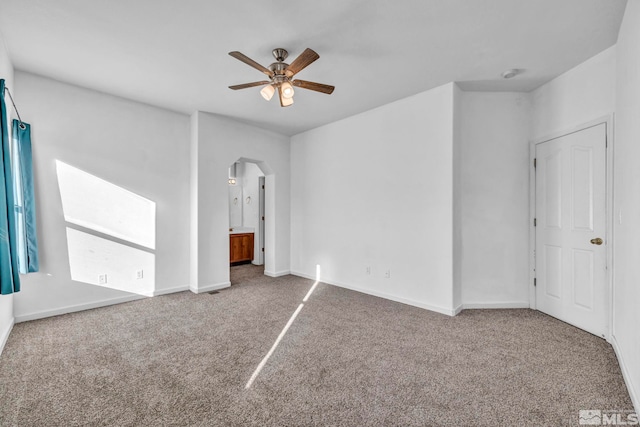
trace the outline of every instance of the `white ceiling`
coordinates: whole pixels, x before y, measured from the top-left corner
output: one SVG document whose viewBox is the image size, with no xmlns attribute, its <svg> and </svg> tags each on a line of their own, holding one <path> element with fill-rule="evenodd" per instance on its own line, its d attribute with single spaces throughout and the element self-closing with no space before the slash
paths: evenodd
<svg viewBox="0 0 640 427">
<path fill-rule="evenodd" d="M 198 110 L 216 113 L 289 135 L 296 134 L 455 80 L 464 90 L 529 91 L 614 44 L 627 0 L 295 0 L 88 0 L 0 0 L 0 27 L 15 68 L 188 114 Z M 273 60 L 270 50 L 280 46 L 290 51 L 289 63 L 308 46 L 318 52 L 321 58 L 296 76 L 303 79 L 337 86 L 331 96 L 297 88 L 293 107 L 281 108 L 276 98 L 265 102 L 259 94 L 259 87 L 234 92 L 226 86 L 261 80 L 266 76 L 226 54 L 236 49 L 267 67 Z M 501 79 L 501 72 L 509 68 L 524 69 L 523 74 L 511 80 Z"/>
</svg>

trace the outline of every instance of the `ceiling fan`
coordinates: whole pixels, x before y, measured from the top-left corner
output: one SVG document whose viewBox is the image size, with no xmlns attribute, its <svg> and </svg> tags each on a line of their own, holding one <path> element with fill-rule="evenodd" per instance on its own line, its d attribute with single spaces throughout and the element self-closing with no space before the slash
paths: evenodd
<svg viewBox="0 0 640 427">
<path fill-rule="evenodd" d="M 229 55 L 262 72 L 269 77 L 269 81 L 265 80 L 237 85 L 229 86 L 229 88 L 235 90 L 248 88 L 258 86 L 267 85 L 260 92 L 263 97 L 268 101 L 272 98 L 277 89 L 281 106 L 285 107 L 293 104 L 294 86 L 327 94 L 331 94 L 334 90 L 334 86 L 302 80 L 292 80 L 293 76 L 318 59 L 319 55 L 313 50 L 308 48 L 301 54 L 290 64 L 284 62 L 288 55 L 287 49 L 277 48 L 271 51 L 277 62 L 273 63 L 267 68 L 259 64 L 238 51 L 229 52 Z"/>
</svg>

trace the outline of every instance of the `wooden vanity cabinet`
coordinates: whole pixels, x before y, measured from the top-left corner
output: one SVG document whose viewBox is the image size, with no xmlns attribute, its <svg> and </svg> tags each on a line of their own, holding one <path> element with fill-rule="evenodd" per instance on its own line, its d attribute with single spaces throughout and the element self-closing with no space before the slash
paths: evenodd
<svg viewBox="0 0 640 427">
<path fill-rule="evenodd" d="M 241 233 L 237 234 L 229 234 L 230 246 L 230 263 L 234 263 L 246 261 L 252 261 L 254 256 L 254 233 Z"/>
</svg>

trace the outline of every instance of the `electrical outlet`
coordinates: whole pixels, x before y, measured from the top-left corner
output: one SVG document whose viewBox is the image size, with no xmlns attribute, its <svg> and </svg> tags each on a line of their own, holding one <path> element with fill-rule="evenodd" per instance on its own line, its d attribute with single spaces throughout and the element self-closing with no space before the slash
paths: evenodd
<svg viewBox="0 0 640 427">
<path fill-rule="evenodd" d="M 386 270 L 385 273 L 385 278 L 389 278 L 391 277 L 390 272 L 390 270 Z"/>
<path fill-rule="evenodd" d="M 371 274 L 371 268 L 370 266 L 366 266 L 366 274 L 369 275 Z"/>
<path fill-rule="evenodd" d="M 99 275 L 99 284 L 106 284 L 107 282 L 107 274 L 103 274 Z"/>
<path fill-rule="evenodd" d="M 142 268 L 141 270 L 137 270 L 136 273 L 136 279 L 143 279 L 144 275 Z"/>
</svg>

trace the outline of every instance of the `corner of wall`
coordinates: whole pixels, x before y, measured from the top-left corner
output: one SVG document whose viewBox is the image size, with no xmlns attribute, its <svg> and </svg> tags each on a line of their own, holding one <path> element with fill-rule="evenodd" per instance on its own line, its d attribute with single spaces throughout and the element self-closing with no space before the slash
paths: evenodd
<svg viewBox="0 0 640 427">
<path fill-rule="evenodd" d="M 462 91 L 456 83 L 453 83 L 452 134 L 453 164 L 452 172 L 453 176 L 453 226 L 452 230 L 453 236 L 453 266 L 452 306 L 454 309 L 454 314 L 458 314 L 462 308 L 462 260 L 463 256 L 462 235 L 462 179 L 461 175 L 462 167 L 462 151 L 461 128 L 460 124 L 462 111 L 461 104 Z"/>
<path fill-rule="evenodd" d="M 613 233 L 614 252 L 612 302 L 612 345 L 615 351 L 636 412 L 640 413 L 640 331 L 637 326 L 640 322 L 640 312 L 637 305 L 640 300 L 640 270 L 636 264 L 640 247 L 636 237 L 640 231 L 640 225 L 635 219 L 640 211 L 640 203 L 637 196 L 640 188 L 637 178 L 637 159 L 640 154 L 640 146 L 636 143 L 640 137 L 640 124 L 637 117 L 640 110 L 640 79 L 637 74 L 640 67 L 640 52 L 637 47 L 640 36 L 640 2 L 628 1 L 620 28 L 615 53 L 615 101 L 614 194 L 614 216 L 619 220 L 615 221 Z"/>
<path fill-rule="evenodd" d="M 612 335 L 609 341 L 614 351 L 626 386 L 630 396 L 631 401 L 634 406 L 636 413 L 640 414 L 640 390 L 636 390 L 635 383 L 631 371 L 630 372 L 631 366 L 627 362 L 623 355 L 622 351 L 615 335 Z"/>
<path fill-rule="evenodd" d="M 14 321 L 15 321 L 13 317 L 11 317 L 11 319 L 9 323 L 5 325 L 4 325 L 2 330 L 0 330 L 0 355 L 1 355 L 3 351 L 10 334 L 14 325 Z"/>
<path fill-rule="evenodd" d="M 199 118 L 199 111 L 195 111 L 190 118 L 190 245 L 189 263 L 190 275 L 190 288 L 197 288 L 198 278 L 198 169 Z"/>
</svg>

